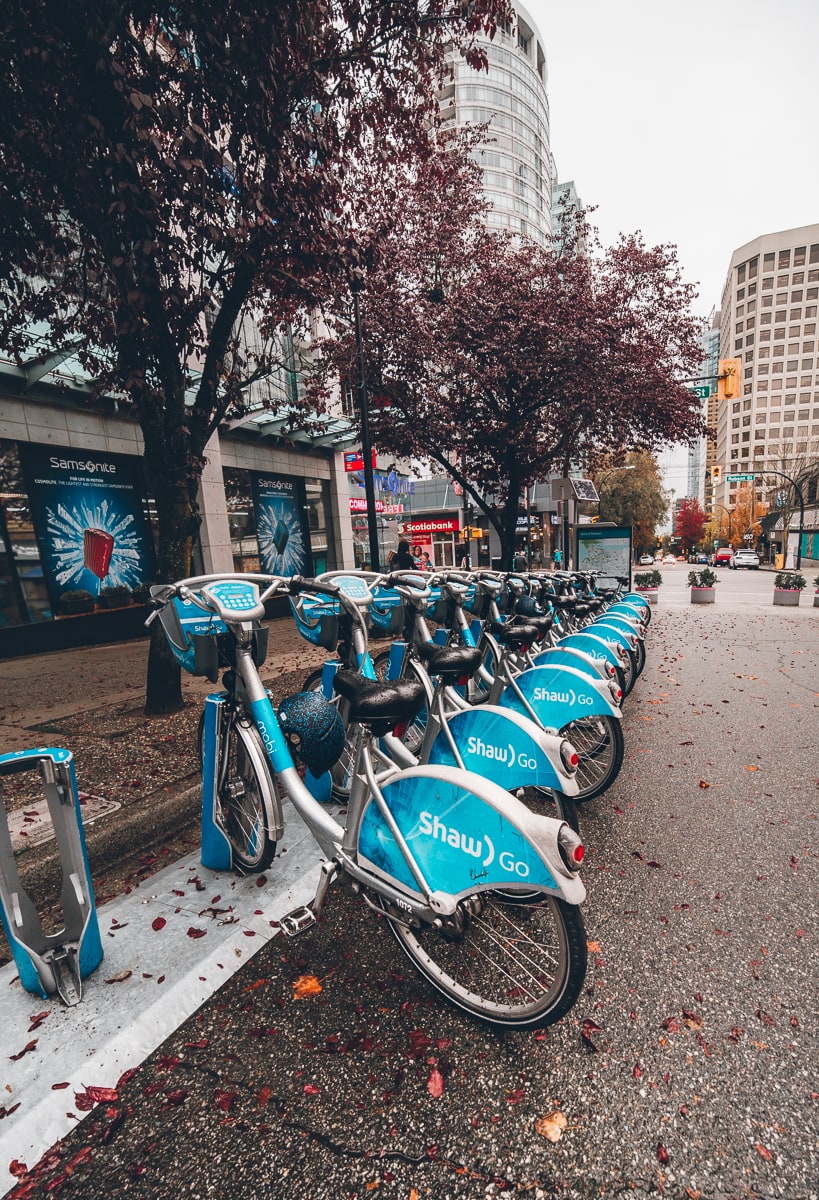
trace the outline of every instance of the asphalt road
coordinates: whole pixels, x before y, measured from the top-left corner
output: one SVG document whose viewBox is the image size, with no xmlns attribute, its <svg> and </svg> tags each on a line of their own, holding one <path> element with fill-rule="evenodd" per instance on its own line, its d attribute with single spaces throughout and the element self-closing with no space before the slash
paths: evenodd
<svg viewBox="0 0 819 1200">
<path fill-rule="evenodd" d="M 38 1168 L 21 1177 L 19 1195 L 147 1198 L 264 1197 L 327 1200 L 381 1196 L 410 1200 L 519 1195 L 568 1199 L 622 1195 L 738 1200 L 756 1197 L 813 1200 L 819 1195 L 819 1048 L 817 1044 L 817 736 L 819 732 L 819 614 L 808 591 L 798 609 L 773 608 L 770 572 L 721 572 L 715 606 L 689 605 L 686 566 L 662 567 L 664 580 L 651 628 L 647 668 L 625 705 L 625 767 L 612 790 L 582 809 L 590 964 L 585 991 L 573 1012 L 549 1031 L 501 1036 L 456 1013 L 417 979 L 382 925 L 346 890 L 336 890 L 317 929 L 292 942 L 278 935 L 160 1047 L 111 1099 L 99 1104 Z M 298 1000 L 293 985 L 304 975 L 320 980 L 321 991 Z"/>
</svg>

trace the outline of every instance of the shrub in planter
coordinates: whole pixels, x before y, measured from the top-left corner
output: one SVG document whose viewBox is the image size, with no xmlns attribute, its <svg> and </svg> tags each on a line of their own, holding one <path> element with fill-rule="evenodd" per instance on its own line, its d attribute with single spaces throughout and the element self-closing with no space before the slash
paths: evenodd
<svg viewBox="0 0 819 1200">
<path fill-rule="evenodd" d="M 633 581 L 634 587 L 639 590 L 654 589 L 659 587 L 662 583 L 662 574 L 657 570 L 640 572 L 634 574 Z"/>
<path fill-rule="evenodd" d="M 806 587 L 807 581 L 799 572 L 791 571 L 778 571 L 775 577 L 773 603 L 779 605 L 798 606 L 802 590 Z"/>
<path fill-rule="evenodd" d="M 101 608 L 109 608 L 124 607 L 129 605 L 131 601 L 131 593 L 130 589 L 123 585 L 112 585 L 102 589 L 98 596 L 98 603 Z"/>
<path fill-rule="evenodd" d="M 58 611 L 64 615 L 74 615 L 93 612 L 95 605 L 93 594 L 84 589 L 71 589 L 61 593 L 58 602 Z"/>
<path fill-rule="evenodd" d="M 690 571 L 688 575 L 688 583 L 691 588 L 713 588 L 719 581 L 718 576 L 709 567 L 705 567 L 698 570 Z"/>
<path fill-rule="evenodd" d="M 711 604 L 715 602 L 715 586 L 718 581 L 716 574 L 708 566 L 689 572 L 688 581 L 691 590 L 690 596 L 692 604 Z"/>
</svg>

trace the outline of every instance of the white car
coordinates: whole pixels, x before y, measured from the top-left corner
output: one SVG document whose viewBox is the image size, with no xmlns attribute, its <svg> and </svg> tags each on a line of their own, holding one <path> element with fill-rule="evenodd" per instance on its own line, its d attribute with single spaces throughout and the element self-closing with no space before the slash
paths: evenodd
<svg viewBox="0 0 819 1200">
<path fill-rule="evenodd" d="M 654 556 L 648 553 L 642 555 L 639 560 L 639 565 L 644 566 L 653 565 L 654 561 Z"/>
<path fill-rule="evenodd" d="M 667 565 L 675 564 L 677 562 L 677 558 L 672 554 L 666 554 L 663 558 L 663 563 Z"/>
<path fill-rule="evenodd" d="M 748 568 L 749 569 L 759 569 L 760 561 L 758 554 L 753 550 L 749 548 L 740 548 L 735 551 L 731 558 L 729 565 L 730 569 Z"/>
</svg>

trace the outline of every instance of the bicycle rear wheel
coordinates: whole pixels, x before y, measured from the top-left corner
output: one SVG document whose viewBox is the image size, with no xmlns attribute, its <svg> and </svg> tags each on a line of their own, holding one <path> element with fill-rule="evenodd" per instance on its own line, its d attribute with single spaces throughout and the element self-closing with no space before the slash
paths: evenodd
<svg viewBox="0 0 819 1200">
<path fill-rule="evenodd" d="M 452 1003 L 469 1014 L 497 1027 L 523 1029 L 553 1025 L 572 1008 L 581 993 L 586 973 L 587 947 L 585 929 L 580 909 L 544 892 L 519 898 L 507 893 L 487 892 L 474 895 L 458 906 L 457 922 L 448 922 L 441 931 L 433 928 L 411 929 L 396 919 L 388 918 L 393 934 L 417 970 Z"/>
<path fill-rule="evenodd" d="M 231 722 L 227 734 L 220 733 L 219 761 L 217 765 L 219 823 L 231 846 L 234 868 L 245 874 L 263 870 L 270 865 L 275 856 L 276 842 L 271 838 L 268 823 L 268 812 L 273 810 L 272 798 L 275 793 L 275 784 L 268 767 L 264 746 L 256 729 L 234 714 L 225 717 Z M 198 742 L 200 764 L 203 756 L 204 712 L 199 723 Z"/>
<path fill-rule="evenodd" d="M 624 755 L 624 741 L 621 719 L 605 715 L 583 717 L 564 726 L 560 731 L 561 736 L 569 739 L 577 751 L 579 759 L 576 776 L 580 792 L 573 798 L 578 802 L 584 802 L 601 794 L 614 782 L 621 768 Z"/>
</svg>

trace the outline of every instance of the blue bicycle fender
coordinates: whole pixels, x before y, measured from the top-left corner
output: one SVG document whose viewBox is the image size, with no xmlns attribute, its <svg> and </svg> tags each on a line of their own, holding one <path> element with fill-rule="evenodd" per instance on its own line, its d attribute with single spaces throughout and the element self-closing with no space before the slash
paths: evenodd
<svg viewBox="0 0 819 1200">
<path fill-rule="evenodd" d="M 621 719 L 622 713 L 609 697 L 607 684 L 602 680 L 596 681 L 576 669 L 568 667 L 532 667 L 516 677 L 515 682 L 540 722 L 547 728 L 558 730 L 573 721 L 586 716 L 606 715 Z M 505 689 L 500 699 L 500 705 L 528 715 L 527 709 L 511 685 Z"/>
<path fill-rule="evenodd" d="M 635 606 L 641 609 L 650 609 L 650 605 L 644 596 L 640 595 L 640 593 L 630 592 L 621 597 L 620 603 L 626 602 Z"/>
<path fill-rule="evenodd" d="M 574 647 L 595 658 L 603 659 L 616 667 L 622 668 L 622 663 L 610 639 L 606 639 L 601 635 L 591 633 L 591 626 L 588 632 L 584 632 L 568 635 L 560 640 L 559 647 L 570 648 Z"/>
<path fill-rule="evenodd" d="M 619 643 L 629 651 L 633 651 L 633 642 L 638 639 L 638 634 L 632 629 L 627 631 L 613 622 L 607 622 L 602 619 L 587 627 L 590 634 L 593 630 L 595 635 L 605 639 L 606 641 Z"/>
<path fill-rule="evenodd" d="M 630 621 L 635 621 L 644 627 L 644 616 L 645 610 L 629 603 L 621 603 L 613 605 L 602 614 L 603 618 L 613 615 L 623 617 Z"/>
<path fill-rule="evenodd" d="M 460 897 L 485 888 L 503 888 L 514 884 L 551 891 L 572 903 L 582 903 L 586 891 L 578 875 L 571 875 L 563 866 L 556 843 L 561 822 L 533 813 L 498 785 L 456 768 L 440 766 L 407 768 L 385 785 L 382 793 L 388 809 L 422 874 L 429 889 Z M 369 800 L 359 828 L 358 863 L 418 894 L 419 887 L 374 799 Z"/>
<path fill-rule="evenodd" d="M 457 713 L 446 722 L 463 760 L 464 768 L 494 782 L 508 790 L 535 785 L 556 789 L 570 796 L 577 794 L 578 786 L 574 777 L 565 771 L 559 757 L 559 740 L 539 728 L 529 719 L 513 711 L 495 706 L 482 706 Z M 440 732 L 432 746 L 429 758 L 430 764 L 458 765 L 445 733 Z"/>
<path fill-rule="evenodd" d="M 627 618 L 620 614 L 614 614 L 610 615 L 606 613 L 605 618 L 601 618 L 601 623 L 618 628 L 627 634 L 631 634 L 640 640 L 644 640 L 644 633 L 642 625 L 638 622 Z M 597 622 L 593 622 L 590 628 L 594 628 Z"/>
<path fill-rule="evenodd" d="M 592 655 L 578 647 L 561 645 L 554 647 L 540 653 L 534 659 L 534 666 L 566 666 L 573 667 L 594 679 L 608 679 L 603 663 L 606 661 L 603 656 Z"/>
</svg>

